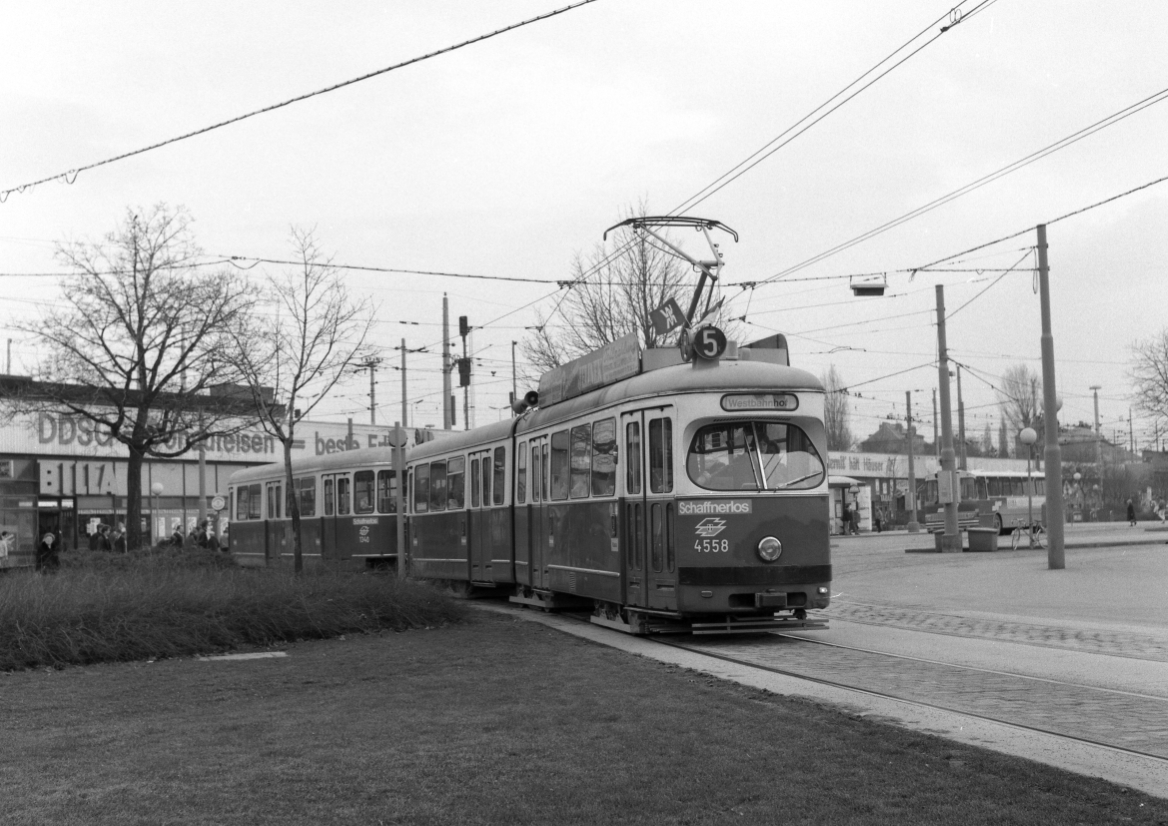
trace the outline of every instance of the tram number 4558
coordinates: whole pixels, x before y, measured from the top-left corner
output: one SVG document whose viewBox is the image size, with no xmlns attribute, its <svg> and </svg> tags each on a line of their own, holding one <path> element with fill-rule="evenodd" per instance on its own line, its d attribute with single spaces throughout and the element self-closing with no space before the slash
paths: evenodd
<svg viewBox="0 0 1168 826">
<path fill-rule="evenodd" d="M 694 550 L 700 553 L 729 553 L 729 541 L 726 539 L 719 540 L 715 539 L 701 539 L 695 541 Z"/>
</svg>

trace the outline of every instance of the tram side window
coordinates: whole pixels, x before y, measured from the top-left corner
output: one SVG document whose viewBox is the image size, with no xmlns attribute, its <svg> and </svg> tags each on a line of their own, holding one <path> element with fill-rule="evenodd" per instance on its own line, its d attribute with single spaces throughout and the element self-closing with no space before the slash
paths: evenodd
<svg viewBox="0 0 1168 826">
<path fill-rule="evenodd" d="M 350 513 L 351 509 L 351 480 L 347 477 L 337 477 L 337 485 L 338 515 L 346 515 Z"/>
<path fill-rule="evenodd" d="M 430 511 L 445 510 L 447 501 L 447 478 L 445 462 L 433 462 L 430 466 Z"/>
<path fill-rule="evenodd" d="M 527 472 L 527 455 L 526 450 L 527 446 L 526 442 L 521 442 L 518 446 L 516 455 L 517 465 L 516 504 L 524 504 L 526 500 Z"/>
<path fill-rule="evenodd" d="M 591 493 L 595 496 L 612 496 L 615 492 L 616 464 L 616 421 L 610 418 L 595 423 L 593 427 L 591 467 Z"/>
<path fill-rule="evenodd" d="M 332 516 L 335 512 L 335 479 L 331 477 L 325 479 L 323 484 L 324 492 L 324 516 Z"/>
<path fill-rule="evenodd" d="M 447 505 L 448 509 L 462 509 L 465 505 L 465 470 L 466 458 L 461 456 L 450 458 L 447 462 L 447 480 L 448 498 Z"/>
<path fill-rule="evenodd" d="M 551 484 L 550 499 L 555 500 L 564 500 L 568 498 L 569 490 L 569 430 L 554 432 L 551 437 Z"/>
<path fill-rule="evenodd" d="M 588 497 L 590 488 L 591 459 L 591 427 L 588 423 L 571 428 L 570 442 L 570 497 L 574 499 Z"/>
<path fill-rule="evenodd" d="M 258 483 L 248 486 L 249 507 L 248 514 L 248 519 L 258 519 L 262 518 L 261 511 L 262 502 L 261 495 L 261 487 Z"/>
<path fill-rule="evenodd" d="M 504 503 L 506 478 L 505 469 L 506 451 L 504 447 L 497 447 L 494 452 L 493 504 L 500 505 Z"/>
<path fill-rule="evenodd" d="M 640 422 L 629 422 L 626 426 L 626 451 L 627 455 L 626 488 L 628 494 L 640 494 L 642 490 L 641 470 L 642 466 Z"/>
<path fill-rule="evenodd" d="M 668 418 L 650 418 L 649 423 L 649 490 L 653 493 L 667 493 L 673 490 L 673 420 Z"/>
<path fill-rule="evenodd" d="M 534 445 L 531 449 L 531 474 L 532 502 L 541 502 L 541 483 L 542 478 L 540 462 L 541 452 L 541 445 Z"/>
<path fill-rule="evenodd" d="M 998 497 L 1006 495 L 1003 491 L 1003 486 L 1002 479 L 995 477 L 991 477 L 987 479 L 988 485 L 988 492 L 990 497 Z"/>
<path fill-rule="evenodd" d="M 428 464 L 417 465 L 413 472 L 414 512 L 419 513 L 429 512 L 429 495 L 430 489 L 429 478 L 430 468 Z"/>
<path fill-rule="evenodd" d="M 962 477 L 960 480 L 960 498 L 964 501 L 977 499 L 976 490 L 976 479 L 968 477 Z"/>
<path fill-rule="evenodd" d="M 270 483 L 267 487 L 267 517 L 270 519 L 281 519 L 281 492 L 282 486 L 277 483 Z"/>
<path fill-rule="evenodd" d="M 670 417 L 651 419 L 649 423 L 650 490 L 654 493 L 664 493 L 673 491 L 672 425 Z"/>
<path fill-rule="evenodd" d="M 1033 479 L 1034 491 L 1035 496 L 1045 496 L 1045 478 L 1040 477 Z"/>
<path fill-rule="evenodd" d="M 481 501 L 481 478 L 479 470 L 480 464 L 480 459 L 476 457 L 471 459 L 471 507 L 476 508 L 480 507 Z"/>
<path fill-rule="evenodd" d="M 482 503 L 484 507 L 488 506 L 491 501 L 491 481 L 492 477 L 491 460 L 491 454 L 488 452 L 483 455 L 480 468 L 482 473 Z"/>
<path fill-rule="evenodd" d="M 540 468 L 541 484 L 541 497 L 544 502 L 548 501 L 549 497 L 549 493 L 550 475 L 549 471 L 550 451 L 550 444 L 544 443 L 541 448 Z"/>
<path fill-rule="evenodd" d="M 1015 496 L 1021 496 L 1025 495 L 1024 484 L 1024 480 L 1020 478 L 1008 480 L 1010 487 L 1010 495 Z"/>
<path fill-rule="evenodd" d="M 293 479 L 293 494 L 297 501 L 301 517 L 311 517 L 315 515 L 316 491 L 315 477 L 310 476 Z"/>
<path fill-rule="evenodd" d="M 355 500 L 355 513 L 360 514 L 374 513 L 375 481 L 375 475 L 372 470 L 355 472 L 353 481 Z"/>
<path fill-rule="evenodd" d="M 392 470 L 379 470 L 377 474 L 377 509 L 379 513 L 391 514 L 396 513 L 396 491 L 397 483 L 396 472 Z"/>
</svg>

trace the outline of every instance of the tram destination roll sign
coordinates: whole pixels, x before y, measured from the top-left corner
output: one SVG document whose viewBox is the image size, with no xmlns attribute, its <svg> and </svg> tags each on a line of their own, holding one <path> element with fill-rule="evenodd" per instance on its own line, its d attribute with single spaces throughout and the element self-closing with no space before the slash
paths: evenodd
<svg viewBox="0 0 1168 826">
<path fill-rule="evenodd" d="M 751 394 L 728 394 L 723 396 L 721 400 L 721 408 L 727 412 L 746 411 L 779 411 L 790 412 L 798 409 L 798 398 L 795 394 L 787 393 L 753 393 Z"/>
</svg>

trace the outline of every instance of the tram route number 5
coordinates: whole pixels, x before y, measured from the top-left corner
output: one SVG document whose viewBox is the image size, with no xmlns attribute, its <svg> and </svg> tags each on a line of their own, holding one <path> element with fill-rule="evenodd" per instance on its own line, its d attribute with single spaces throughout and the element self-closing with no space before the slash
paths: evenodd
<svg viewBox="0 0 1168 826">
<path fill-rule="evenodd" d="M 692 350 L 694 355 L 704 360 L 711 360 L 719 358 L 725 352 L 727 341 L 725 335 L 720 329 L 712 326 L 705 326 L 693 333 Z"/>
</svg>

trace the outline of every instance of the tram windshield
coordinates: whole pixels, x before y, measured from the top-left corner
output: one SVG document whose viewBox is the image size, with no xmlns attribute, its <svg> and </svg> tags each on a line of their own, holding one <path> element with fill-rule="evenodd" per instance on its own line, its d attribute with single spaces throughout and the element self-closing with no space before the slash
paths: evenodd
<svg viewBox="0 0 1168 826">
<path fill-rule="evenodd" d="M 761 421 L 737 421 L 712 424 L 701 428 L 695 435 L 687 456 L 687 471 L 690 479 L 703 488 L 714 490 L 796 490 L 813 488 L 822 484 L 826 473 L 824 463 L 807 434 L 795 425 Z"/>
</svg>

